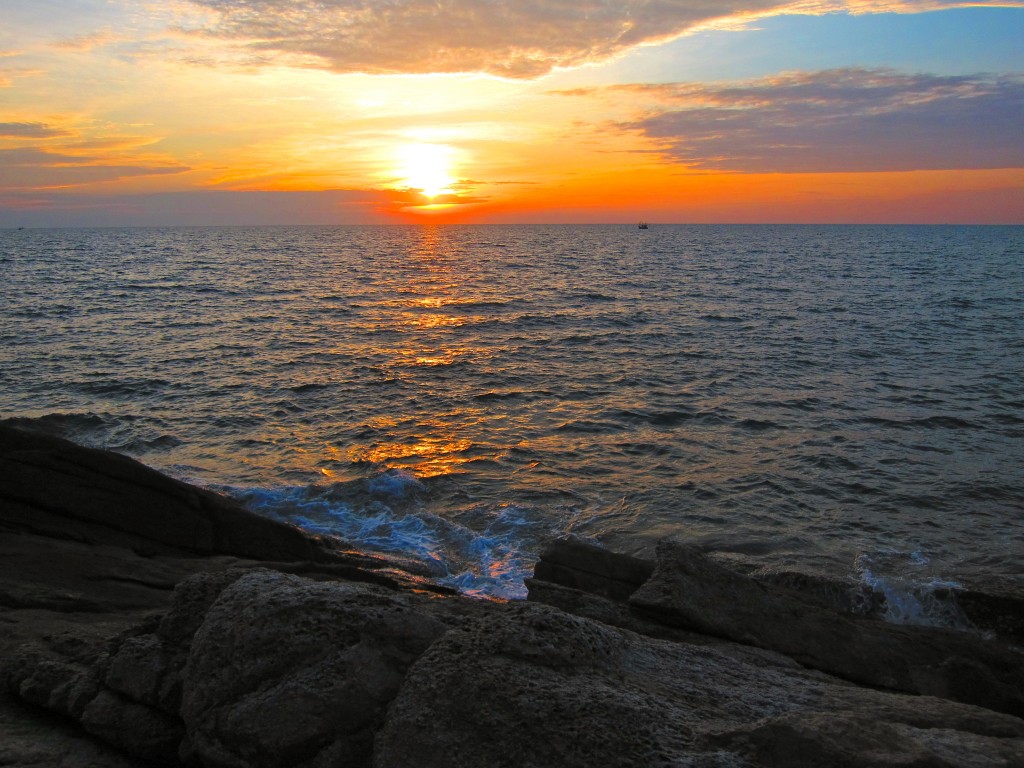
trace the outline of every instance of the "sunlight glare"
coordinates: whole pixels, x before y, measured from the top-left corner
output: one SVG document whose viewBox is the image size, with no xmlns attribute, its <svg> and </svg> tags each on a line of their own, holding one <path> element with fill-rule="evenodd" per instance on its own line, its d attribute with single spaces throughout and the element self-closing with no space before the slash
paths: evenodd
<svg viewBox="0 0 1024 768">
<path fill-rule="evenodd" d="M 442 194 L 449 194 L 453 192 L 452 187 L 456 180 L 452 177 L 452 158 L 455 150 L 450 146 L 443 144 L 417 143 L 403 145 L 398 151 L 400 165 L 398 171 L 404 185 L 409 188 L 418 190 L 427 198 L 432 199 Z"/>
</svg>

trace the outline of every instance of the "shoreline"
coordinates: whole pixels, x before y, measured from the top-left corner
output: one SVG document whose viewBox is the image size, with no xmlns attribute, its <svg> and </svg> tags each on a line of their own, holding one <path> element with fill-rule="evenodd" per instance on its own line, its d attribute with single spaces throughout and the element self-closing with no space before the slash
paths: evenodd
<svg viewBox="0 0 1024 768">
<path fill-rule="evenodd" d="M 823 598 L 823 584 L 757 580 L 730 570 L 689 546 L 665 541 L 655 562 L 642 561 L 572 540 L 552 541 L 535 568 L 526 602 L 467 598 L 403 570 L 401 561 L 351 551 L 338 540 L 318 538 L 248 512 L 224 497 L 169 479 L 130 458 L 5 426 L 0 428 L 0 529 L 4 530 L 0 579 L 0 621 L 4 626 L 0 728 L 13 736 L 0 751 L 11 766 L 38 764 L 40 755 L 91 754 L 104 765 L 264 766 L 697 765 L 805 765 L 808 754 L 816 764 L 880 765 L 921 758 L 935 765 L 1024 765 L 1024 667 L 1018 595 L 975 596 L 972 620 L 988 634 L 899 626 L 841 611 Z"/>
</svg>

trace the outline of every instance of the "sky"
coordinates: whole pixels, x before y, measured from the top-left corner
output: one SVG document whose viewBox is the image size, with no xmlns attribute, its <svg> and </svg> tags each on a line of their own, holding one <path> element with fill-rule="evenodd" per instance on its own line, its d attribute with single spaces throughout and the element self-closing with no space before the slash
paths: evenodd
<svg viewBox="0 0 1024 768">
<path fill-rule="evenodd" d="M 242 0 L 0 0 L 0 227 L 436 223 L 759 223 L 1024 223 L 1024 2 L 928 0 Z"/>
</svg>

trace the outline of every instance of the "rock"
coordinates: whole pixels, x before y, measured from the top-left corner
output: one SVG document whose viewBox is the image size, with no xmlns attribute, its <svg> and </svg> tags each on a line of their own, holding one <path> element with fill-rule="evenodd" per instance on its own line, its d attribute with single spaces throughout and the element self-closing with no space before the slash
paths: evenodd
<svg viewBox="0 0 1024 768">
<path fill-rule="evenodd" d="M 238 570 L 197 574 L 179 583 L 171 609 L 162 617 L 153 617 L 103 644 L 103 651 L 95 645 L 24 648 L 8 666 L 7 683 L 22 699 L 78 721 L 85 730 L 135 758 L 161 765 L 178 765 L 180 752 L 190 762 L 211 766 L 269 766 L 370 765 L 372 739 L 410 664 L 440 633 L 497 604 L 467 600 L 449 601 L 362 583 L 320 582 L 267 569 Z"/>
<path fill-rule="evenodd" d="M 754 582 L 695 555 L 679 561 L 671 547 L 660 552 L 657 567 L 576 541 L 550 546 L 531 584 L 530 597 L 565 607 L 456 598 L 384 560 L 360 555 L 249 514 L 230 501 L 158 475 L 126 458 L 0 427 L 0 672 L 0 764 L 14 766 L 188 766 L 212 768 L 323 768 L 339 766 L 720 766 L 1023 766 L 1024 721 L 965 703 L 871 690 L 798 665 L 812 662 L 874 685 L 899 685 L 1014 711 L 1019 695 L 1020 656 L 1005 656 L 1000 645 L 950 633 L 888 634 L 881 623 L 839 615 L 821 599 L 801 599 L 798 591 L 822 587 L 787 577 L 775 584 Z M 15 706 L 13 696 L 40 709 Z"/>
<path fill-rule="evenodd" d="M 12 766 L 30 760 L 33 765 L 78 765 L 67 755 L 110 755 L 111 750 L 68 725 L 67 717 L 135 756 L 125 760 L 172 761 L 170 744 L 185 731 L 180 714 L 183 674 L 193 636 L 219 593 L 245 572 L 231 569 L 263 563 L 324 580 L 344 579 L 436 594 L 452 592 L 401 571 L 392 560 L 346 551 L 341 542 L 310 537 L 296 529 L 250 514 L 232 501 L 163 476 L 130 459 L 0 424 L 0 681 L 0 753 Z M 51 721 L 52 739 L 36 738 L 31 747 L 6 748 L 8 734 L 40 732 L 40 713 L 18 705 L 19 699 L 59 716 Z M 161 624 L 152 615 L 166 612 L 174 599 L 176 606 Z M 122 734 L 125 729 L 141 735 L 134 740 Z M 120 764 L 112 758 L 97 765 Z"/>
<path fill-rule="evenodd" d="M 821 575 L 789 570 L 768 570 L 756 572 L 750 575 L 760 582 L 791 592 L 797 593 L 801 599 L 810 602 L 816 602 L 823 607 L 844 613 L 881 618 L 885 612 L 885 595 L 872 589 L 868 584 L 826 577 Z"/>
<path fill-rule="evenodd" d="M 1024 597 L 1020 583 L 1011 583 L 1007 580 L 990 579 L 980 583 L 968 584 L 966 588 L 954 590 L 952 596 L 958 607 L 970 622 L 982 631 L 990 631 L 1024 645 Z"/>
<path fill-rule="evenodd" d="M 660 543 L 656 570 L 652 578 L 630 598 L 630 605 L 662 623 L 784 653 L 800 663 L 863 685 L 940 696 L 1024 716 L 1024 669 L 1020 650 L 996 641 L 962 633 L 922 627 L 897 626 L 833 611 L 793 593 L 736 573 L 693 548 L 671 542 Z"/>
<path fill-rule="evenodd" d="M 856 687 L 815 672 L 772 663 L 765 657 L 745 662 L 718 649 L 652 639 L 540 605 L 522 602 L 444 633 L 411 667 L 376 740 L 375 767 L 380 768 L 415 764 L 418 768 L 542 768 L 712 766 L 950 766 L 1012 766 L 1024 764 L 1024 723 L 1017 718 L 941 699 L 882 692 Z"/>
<path fill-rule="evenodd" d="M 578 538 L 569 537 L 552 541 L 544 548 L 535 567 L 534 578 L 539 581 L 555 583 L 614 600 L 625 600 L 651 576 L 654 569 L 653 563 L 626 555 L 614 553 L 597 545 Z"/>
<path fill-rule="evenodd" d="M 27 702 L 68 718 L 80 719 L 86 705 L 101 690 L 98 668 L 102 654 L 101 646 L 85 644 L 72 650 L 66 647 L 53 648 L 53 642 L 42 641 L 24 645 L 4 660 L 3 679 L 5 688 Z"/>
<path fill-rule="evenodd" d="M 1024 755 L 1020 739 L 1000 739 L 989 735 L 899 721 L 890 723 L 856 713 L 790 712 L 754 723 L 711 734 L 704 741 L 707 747 L 738 756 L 748 765 L 776 768 L 807 768 L 811 766 L 849 766 L 859 768 L 892 768 L 896 766 L 919 766 L 933 768 L 1011 767 L 1020 765 Z"/>
<path fill-rule="evenodd" d="M 224 590 L 209 611 L 194 638 L 184 676 L 182 715 L 188 734 L 193 758 L 208 766 L 361 766 L 370 764 L 373 737 L 412 662 L 449 626 L 428 608 L 438 602 L 369 585 L 314 582 L 295 576 L 266 571 L 249 573 Z"/>
<path fill-rule="evenodd" d="M 111 452 L 81 447 L 59 438 L 0 425 L 0 498 L 4 525 L 16 530 L 91 543 L 114 544 L 149 553 L 188 552 L 207 554 L 226 554 L 266 560 L 331 560 L 324 543 L 284 524 L 254 515 L 226 498 L 163 475 L 130 458 Z"/>
<path fill-rule="evenodd" d="M 103 689 L 85 707 L 80 721 L 87 732 L 122 750 L 130 755 L 160 766 L 179 766 L 178 750 L 184 731 L 179 720 L 140 703 L 124 697 L 108 689 Z"/>
<path fill-rule="evenodd" d="M 145 764 L 87 736 L 76 725 L 49 717 L 40 711 L 19 707 L 0 693 L 0 764 L 6 768 L 151 768 Z"/>
</svg>

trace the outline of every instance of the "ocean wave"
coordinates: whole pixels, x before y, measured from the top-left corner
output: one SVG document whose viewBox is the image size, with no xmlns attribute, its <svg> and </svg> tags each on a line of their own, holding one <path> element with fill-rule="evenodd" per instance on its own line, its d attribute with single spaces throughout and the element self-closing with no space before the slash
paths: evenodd
<svg viewBox="0 0 1024 768">
<path fill-rule="evenodd" d="M 563 423 L 555 428 L 555 432 L 562 432 L 586 434 L 605 434 L 626 428 L 621 424 L 610 421 L 596 421 L 581 419 Z"/>
<path fill-rule="evenodd" d="M 743 322 L 744 318 L 734 315 L 730 315 L 715 313 L 700 315 L 700 319 L 713 322 L 719 322 L 734 323 Z"/>
<path fill-rule="evenodd" d="M 973 625 L 958 606 L 955 596 L 963 585 L 930 572 L 931 559 L 921 551 L 880 550 L 858 554 L 853 565 L 860 582 L 882 597 L 881 610 L 884 619 L 891 623 L 964 630 L 975 629 Z"/>
<path fill-rule="evenodd" d="M 595 291 L 585 291 L 583 292 L 573 293 L 568 296 L 569 299 L 581 299 L 593 302 L 608 302 L 618 300 L 615 296 Z"/>
<path fill-rule="evenodd" d="M 121 398 L 135 398 L 140 396 L 144 397 L 172 386 L 172 382 L 165 379 L 131 378 L 119 378 L 115 379 L 99 379 L 91 381 L 81 381 L 73 382 L 69 385 L 84 394 L 99 395 Z"/>
<path fill-rule="evenodd" d="M 414 571 L 471 596 L 521 600 L 526 594 L 524 579 L 530 575 L 540 544 L 561 531 L 560 516 L 540 507 L 511 503 L 481 503 L 441 516 L 431 511 L 424 503 L 431 493 L 428 484 L 405 471 L 391 469 L 363 479 L 329 485 L 286 486 L 270 488 L 225 486 L 220 488 L 258 514 L 301 527 L 309 532 L 341 538 L 350 546 L 412 561 Z"/>
<path fill-rule="evenodd" d="M 286 390 L 299 394 L 309 392 L 316 392 L 332 388 L 334 385 L 333 383 L 313 382 L 306 383 L 285 387 Z"/>
<path fill-rule="evenodd" d="M 941 415 L 927 417 L 906 419 L 893 419 L 875 416 L 860 418 L 860 423 L 911 430 L 920 429 L 954 429 L 958 430 L 969 429 L 978 429 L 979 425 L 960 417 Z"/>
<path fill-rule="evenodd" d="M 494 391 L 478 394 L 473 396 L 475 400 L 484 401 L 497 401 L 514 399 L 522 397 L 526 393 L 516 390 L 511 391 L 501 392 Z"/>
<path fill-rule="evenodd" d="M 787 429 L 786 425 L 769 420 L 763 420 L 748 418 L 738 422 L 737 426 L 743 429 L 750 431 L 758 432 L 770 430 L 783 430 Z"/>
<path fill-rule="evenodd" d="M 182 445 L 182 441 L 175 435 L 167 431 L 167 426 L 162 420 L 149 417 L 88 413 L 53 413 L 35 417 L 19 417 L 0 420 L 2 424 L 40 432 L 63 438 L 84 446 L 109 450 L 134 456 L 171 449 Z"/>
</svg>

